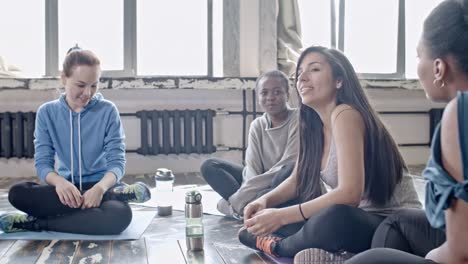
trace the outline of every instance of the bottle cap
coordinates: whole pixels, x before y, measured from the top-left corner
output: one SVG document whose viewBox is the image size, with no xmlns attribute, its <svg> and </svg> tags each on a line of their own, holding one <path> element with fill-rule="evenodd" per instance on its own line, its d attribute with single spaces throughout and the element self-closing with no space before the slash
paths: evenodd
<svg viewBox="0 0 468 264">
<path fill-rule="evenodd" d="M 202 197 L 201 193 L 199 191 L 195 190 L 189 190 L 191 191 L 187 191 L 185 195 L 185 202 L 191 204 L 197 204 L 201 203 Z"/>
<path fill-rule="evenodd" d="M 155 177 L 157 181 L 172 181 L 174 180 L 174 176 L 171 170 L 170 170 L 166 168 L 160 168 L 156 170 Z"/>
</svg>

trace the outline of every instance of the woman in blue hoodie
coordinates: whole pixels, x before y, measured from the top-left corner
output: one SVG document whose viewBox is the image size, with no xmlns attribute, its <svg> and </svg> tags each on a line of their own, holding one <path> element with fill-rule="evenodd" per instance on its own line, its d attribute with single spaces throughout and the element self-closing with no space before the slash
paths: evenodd
<svg viewBox="0 0 468 264">
<path fill-rule="evenodd" d="M 35 165 L 39 179 L 47 184 L 39 184 L 31 182 L 25 182 L 14 185 L 9 191 L 9 201 L 14 207 L 28 214 L 10 213 L 0 216 L 0 227 L 4 232 L 31 231 L 45 230 L 86 234 L 116 234 L 122 232 L 129 224 L 132 218 L 132 212 L 127 202 L 144 202 L 150 198 L 149 188 L 141 182 L 131 185 L 119 183 L 124 174 L 125 164 L 125 154 L 124 133 L 118 110 L 113 103 L 103 98 L 102 94 L 97 93 L 100 74 L 100 61 L 93 53 L 76 47 L 71 49 L 65 58 L 61 78 L 65 91 L 59 99 L 42 104 L 37 111 L 35 133 Z M 57 159 L 57 171 L 55 167 L 55 155 Z M 94 224 L 85 225 L 86 221 Z"/>
</svg>

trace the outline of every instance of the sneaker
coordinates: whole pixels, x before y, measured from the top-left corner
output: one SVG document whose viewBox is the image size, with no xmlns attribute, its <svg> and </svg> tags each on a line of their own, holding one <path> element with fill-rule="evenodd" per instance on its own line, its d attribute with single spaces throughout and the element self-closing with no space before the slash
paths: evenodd
<svg viewBox="0 0 468 264">
<path fill-rule="evenodd" d="M 0 228 L 3 232 L 8 233 L 26 231 L 38 231 L 38 227 L 34 217 L 26 215 L 27 214 L 17 213 L 5 213 L 0 216 Z"/>
<path fill-rule="evenodd" d="M 270 255 L 278 257 L 277 255 L 273 253 L 273 248 L 276 242 L 280 241 L 283 238 L 276 236 L 271 235 L 265 236 L 256 236 L 248 232 L 246 228 L 244 227 L 243 227 L 239 230 L 238 237 L 241 243 L 251 248 L 256 250 L 261 251 Z"/>
<path fill-rule="evenodd" d="M 332 253 L 322 249 L 316 248 L 310 248 L 301 251 L 295 255 L 294 260 L 294 264 L 341 264 L 353 256 L 354 254 L 343 251 L 338 253 Z"/>
<path fill-rule="evenodd" d="M 234 213 L 234 211 L 232 207 L 228 201 L 222 198 L 222 199 L 219 200 L 217 204 L 217 210 L 227 216 L 232 216 Z"/>
<path fill-rule="evenodd" d="M 145 184 L 141 182 L 137 182 L 130 185 L 124 183 L 120 183 L 116 186 L 108 190 L 107 195 L 108 195 L 108 199 L 113 200 L 118 200 L 123 202 L 142 203 L 148 201 L 151 197 L 151 193 L 149 187 Z"/>
</svg>

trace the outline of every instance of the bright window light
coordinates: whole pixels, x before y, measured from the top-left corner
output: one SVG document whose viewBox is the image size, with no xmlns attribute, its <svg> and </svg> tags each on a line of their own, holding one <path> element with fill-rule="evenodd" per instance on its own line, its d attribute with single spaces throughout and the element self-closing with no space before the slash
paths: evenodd
<svg viewBox="0 0 468 264">
<path fill-rule="evenodd" d="M 223 49 L 223 0 L 213 0 L 213 76 L 218 77 L 223 77 L 223 53 L 222 55 Z"/>
<path fill-rule="evenodd" d="M 124 5 L 123 0 L 81 0 L 79 1 L 58 1 L 59 25 L 59 69 L 62 70 L 62 63 L 68 49 L 77 44 L 84 49 L 88 49 L 94 52 L 100 58 L 102 70 L 123 70 L 123 19 L 124 13 L 123 9 Z"/>
<path fill-rule="evenodd" d="M 2 23 L 0 27 L 0 34 L 1 38 L 0 45 L 0 55 L 6 64 L 19 70 L 18 77 L 42 77 L 45 73 L 45 5 L 44 1 L 32 0 L 19 0 L 11 1 L 5 0 L 0 2 L 0 15 Z"/>
<path fill-rule="evenodd" d="M 327 47 L 331 47 L 331 18 L 330 1 L 326 0 L 299 0 L 298 3 L 301 23 L 301 27 L 303 47 L 306 48 L 313 45 L 318 45 Z"/>
<path fill-rule="evenodd" d="M 191 0 L 139 0 L 137 3 L 137 47 L 138 75 L 207 75 L 207 2 L 200 0 L 195 1 Z"/>
<path fill-rule="evenodd" d="M 382 0 L 378 1 L 372 0 L 362 0 L 358 1 L 345 1 L 345 7 L 344 52 L 350 60 L 358 73 L 396 73 L 397 51 L 398 13 L 398 1 L 392 0 Z"/>
<path fill-rule="evenodd" d="M 405 19 L 406 19 L 406 77 L 408 79 L 417 79 L 417 60 L 418 62 L 416 48 L 422 33 L 423 22 L 432 9 L 443 0 L 411 0 L 409 1 L 405 1 L 406 5 L 405 7 L 406 15 Z"/>
</svg>

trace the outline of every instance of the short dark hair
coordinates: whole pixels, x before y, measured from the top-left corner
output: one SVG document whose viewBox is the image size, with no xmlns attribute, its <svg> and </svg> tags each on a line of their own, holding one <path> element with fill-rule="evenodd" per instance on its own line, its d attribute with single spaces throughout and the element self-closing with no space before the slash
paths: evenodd
<svg viewBox="0 0 468 264">
<path fill-rule="evenodd" d="M 282 72 L 278 70 L 273 70 L 264 73 L 256 79 L 255 89 L 258 90 L 260 82 L 265 79 L 268 78 L 278 78 L 288 93 L 289 89 L 289 80 L 287 76 Z"/>
<path fill-rule="evenodd" d="M 464 73 L 468 73 L 468 0 L 447 0 L 440 3 L 437 7 L 433 9 L 424 22 L 422 37 L 424 44 L 428 47 L 429 53 L 433 59 L 440 57 L 445 57 L 449 55 L 453 56 L 457 64 Z"/>
</svg>

